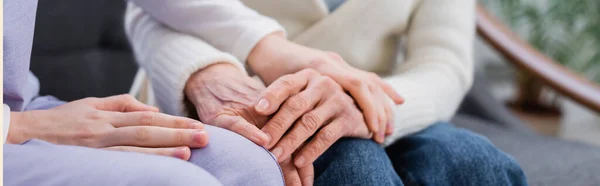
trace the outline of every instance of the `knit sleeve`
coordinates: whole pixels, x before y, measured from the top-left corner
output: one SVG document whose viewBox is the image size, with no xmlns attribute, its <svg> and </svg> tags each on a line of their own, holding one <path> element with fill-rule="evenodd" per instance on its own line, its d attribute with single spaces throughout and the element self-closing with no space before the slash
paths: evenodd
<svg viewBox="0 0 600 186">
<path fill-rule="evenodd" d="M 183 116 L 188 114 L 185 108 L 184 99 L 184 90 L 186 82 L 193 73 L 207 66 L 217 63 L 230 63 L 246 72 L 243 64 L 235 57 L 230 54 L 220 51 L 198 38 L 169 29 L 157 22 L 152 17 L 139 7 L 129 1 L 127 9 L 125 22 L 126 32 L 132 44 L 138 63 L 146 72 L 150 78 L 156 102 L 163 112 L 170 114 Z"/>
<path fill-rule="evenodd" d="M 284 32 L 284 29 L 274 20 L 268 17 L 260 15 L 255 11 L 247 7 L 238 0 L 133 0 L 129 0 L 142 8 L 158 21 L 163 24 L 175 30 L 202 38 L 216 48 L 224 52 L 230 53 L 244 63 L 247 57 L 256 44 L 264 37 L 275 32 Z"/>
<path fill-rule="evenodd" d="M 414 8 L 407 35 L 407 49 L 406 62 L 401 66 L 401 70 L 397 75 L 384 79 L 401 95 L 406 99 L 405 103 L 396 107 L 395 129 L 393 134 L 386 139 L 386 144 L 390 144 L 397 139 L 425 128 L 438 121 L 448 121 L 453 116 L 464 96 L 472 84 L 473 79 L 473 44 L 475 33 L 475 0 L 448 1 L 444 0 L 422 0 L 419 5 Z"/>
</svg>

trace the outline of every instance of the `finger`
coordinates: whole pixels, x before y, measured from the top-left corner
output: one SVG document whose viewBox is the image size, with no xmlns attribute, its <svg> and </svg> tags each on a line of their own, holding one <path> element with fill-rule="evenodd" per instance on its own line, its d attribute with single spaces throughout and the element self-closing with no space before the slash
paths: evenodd
<svg viewBox="0 0 600 186">
<path fill-rule="evenodd" d="M 339 131 L 345 131 L 344 126 L 343 120 L 338 118 L 320 130 L 307 145 L 302 148 L 296 155 L 294 159 L 294 164 L 298 167 L 305 167 L 311 164 L 333 144 L 345 134 Z"/>
<path fill-rule="evenodd" d="M 268 144 L 270 140 L 267 134 L 262 131 L 256 126 L 246 121 L 246 120 L 239 116 L 224 115 L 220 115 L 214 119 L 211 124 L 218 127 L 224 128 L 239 134 L 249 139 L 260 146 L 264 146 Z"/>
<path fill-rule="evenodd" d="M 392 100 L 395 104 L 403 104 L 404 102 L 404 98 L 399 94 L 395 91 L 393 87 L 385 82 L 380 78 L 378 78 L 377 83 L 383 90 Z"/>
<path fill-rule="evenodd" d="M 255 106 L 255 110 L 260 114 L 265 115 L 270 115 L 274 113 L 279 108 L 281 104 L 291 96 L 296 94 L 306 87 L 308 83 L 309 78 L 317 73 L 313 71 L 309 70 L 302 70 L 300 72 L 283 76 L 278 79 L 266 88 L 263 93 L 262 97 Z"/>
<path fill-rule="evenodd" d="M 395 113 L 394 108 L 396 106 L 390 98 L 386 97 L 384 105 L 385 105 L 385 110 L 386 114 L 388 117 L 388 123 L 387 121 L 386 126 L 385 135 L 387 136 L 391 135 L 393 132 L 394 125 L 393 125 L 395 117 Z"/>
<path fill-rule="evenodd" d="M 388 110 L 392 110 L 389 106 L 388 102 L 387 102 L 389 98 L 387 96 L 380 88 L 374 85 L 375 86 L 371 86 L 371 90 L 372 90 L 374 95 L 377 95 L 376 99 L 378 102 L 377 108 L 378 110 L 378 120 L 379 128 L 380 130 L 376 133 L 375 140 L 377 142 L 381 144 L 384 142 L 385 138 L 385 133 L 387 129 L 387 124 L 389 120 L 389 114 L 393 114 L 394 113 Z"/>
<path fill-rule="evenodd" d="M 148 154 L 156 155 L 173 157 L 178 158 L 184 160 L 189 160 L 189 159 L 191 155 L 191 151 L 189 147 L 184 146 L 180 147 L 158 148 L 147 148 L 143 147 L 127 146 L 111 146 L 113 147 L 108 147 L 103 149 L 110 150 L 123 151 L 130 152 L 134 152 Z"/>
<path fill-rule="evenodd" d="M 171 128 L 190 129 L 203 129 L 205 125 L 200 122 L 195 120 L 183 117 L 173 116 L 166 114 L 155 112 L 144 111 L 144 112 L 136 111 L 138 112 L 128 112 L 124 113 L 116 112 L 106 112 L 110 122 L 116 127 L 141 126 L 155 126 Z"/>
<path fill-rule="evenodd" d="M 375 105 L 376 103 L 370 90 L 368 84 L 364 82 L 365 80 L 356 77 L 348 74 L 344 74 L 338 69 L 324 68 L 320 68 L 319 72 L 330 77 L 335 81 L 341 85 L 345 90 L 347 90 L 357 103 L 361 109 L 363 113 L 367 125 L 372 132 L 376 133 L 379 131 L 378 116 L 377 109 Z"/>
<path fill-rule="evenodd" d="M 303 186 L 312 186 L 314 182 L 314 168 L 312 164 L 311 164 L 306 167 L 302 168 L 297 168 L 299 175 L 300 178 Z"/>
<path fill-rule="evenodd" d="M 282 171 L 283 172 L 286 185 L 287 186 L 302 186 L 302 181 L 299 175 L 299 173 L 296 167 L 292 164 L 290 160 L 286 160 L 288 161 L 285 161 L 280 164 Z"/>
<path fill-rule="evenodd" d="M 288 159 L 294 151 L 296 151 L 300 146 L 303 143 L 311 136 L 329 120 L 337 114 L 342 109 L 339 104 L 332 101 L 326 101 L 325 103 L 321 104 L 311 111 L 303 115 L 301 119 L 296 122 L 292 129 L 287 132 L 277 143 L 271 152 L 280 160 Z"/>
<path fill-rule="evenodd" d="M 124 112 L 141 111 L 146 111 L 157 112 L 160 110 L 155 107 L 147 105 L 137 100 L 132 96 L 127 94 L 112 96 L 104 98 L 93 99 L 93 105 L 98 109 L 108 111 Z"/>
<path fill-rule="evenodd" d="M 309 88 L 301 92 L 285 101 L 285 102 L 277 112 L 265 125 L 262 129 L 266 134 L 270 136 L 271 142 L 265 147 L 269 149 L 273 147 L 290 128 L 295 121 L 299 118 L 305 113 L 314 107 L 320 100 L 324 92 L 324 89 L 314 88 Z"/>
<path fill-rule="evenodd" d="M 152 147 L 169 147 L 184 146 L 195 147 L 197 148 L 206 146 L 208 143 L 208 135 L 205 130 L 189 129 L 177 129 L 152 126 L 130 126 L 128 127 L 124 127 L 112 129 L 111 131 L 106 134 L 106 146 L 129 146 Z"/>
</svg>

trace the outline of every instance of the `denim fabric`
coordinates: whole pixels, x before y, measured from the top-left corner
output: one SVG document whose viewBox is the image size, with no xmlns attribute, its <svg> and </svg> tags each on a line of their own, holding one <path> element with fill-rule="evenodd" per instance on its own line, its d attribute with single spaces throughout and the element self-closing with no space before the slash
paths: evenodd
<svg viewBox="0 0 600 186">
<path fill-rule="evenodd" d="M 493 146 L 488 139 L 478 134 L 462 129 L 457 128 L 450 124 L 442 122 L 434 125 L 418 133 L 409 136 L 400 140 L 386 148 L 387 153 L 391 160 L 396 171 L 402 179 L 405 185 L 411 186 L 414 185 L 450 185 L 471 186 L 492 185 L 496 186 L 513 185 L 527 185 L 526 179 L 524 174 L 518 163 L 510 156 Z"/>
<path fill-rule="evenodd" d="M 314 164 L 315 170 L 315 186 L 322 185 L 326 186 L 335 185 L 375 185 L 379 186 L 402 185 L 402 182 L 394 170 L 390 161 L 383 148 L 378 144 L 371 140 L 366 139 L 348 138 L 343 138 L 330 147 L 325 153 L 316 160 Z"/>
<path fill-rule="evenodd" d="M 205 126 L 210 136 L 210 145 L 204 148 L 193 150 L 191 160 L 187 162 L 174 158 L 128 152 L 112 151 L 75 146 L 56 145 L 38 140 L 32 140 L 20 145 L 4 144 L 4 186 L 31 186 L 35 185 L 54 186 L 102 186 L 106 185 L 117 186 L 135 185 L 154 186 L 205 185 L 209 186 L 216 185 L 246 185 L 250 186 L 261 185 L 284 185 L 282 174 L 277 162 L 268 151 L 237 134 L 226 130 L 210 126 Z"/>
<path fill-rule="evenodd" d="M 517 162 L 511 157 L 495 148 L 486 138 L 474 133 L 453 126 L 447 123 L 438 123 L 420 132 L 404 138 L 385 149 L 370 140 L 348 138 L 338 141 L 315 162 L 315 185 L 375 185 L 379 186 L 396 185 L 427 185 L 440 186 L 449 185 L 466 186 L 471 185 L 475 186 L 490 185 L 498 186 L 511 185 L 527 185 L 525 176 Z"/>
</svg>

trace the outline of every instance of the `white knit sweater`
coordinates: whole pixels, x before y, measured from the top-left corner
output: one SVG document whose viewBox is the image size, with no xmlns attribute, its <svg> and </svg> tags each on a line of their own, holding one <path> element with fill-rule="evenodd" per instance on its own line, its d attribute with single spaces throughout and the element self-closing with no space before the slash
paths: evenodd
<svg viewBox="0 0 600 186">
<path fill-rule="evenodd" d="M 192 73 L 210 64 L 221 62 L 232 63 L 242 69 L 249 52 L 260 39 L 268 34 L 285 28 L 288 37 L 293 41 L 306 46 L 339 53 L 348 63 L 361 69 L 379 73 L 407 101 L 396 108 L 393 134 L 386 139 L 386 144 L 404 136 L 421 130 L 437 121 L 447 121 L 452 117 L 464 95 L 471 86 L 473 74 L 472 45 L 475 33 L 475 0 L 379 0 L 375 1 L 349 0 L 333 12 L 329 12 L 322 0 L 245 0 L 243 4 L 235 0 L 130 0 L 126 17 L 126 27 L 139 63 L 150 75 L 157 104 L 168 114 L 186 115 L 183 104 L 185 82 Z M 397 56 L 399 38 L 405 38 L 402 45 L 407 53 Z M 394 60 L 399 56 L 401 63 Z"/>
</svg>

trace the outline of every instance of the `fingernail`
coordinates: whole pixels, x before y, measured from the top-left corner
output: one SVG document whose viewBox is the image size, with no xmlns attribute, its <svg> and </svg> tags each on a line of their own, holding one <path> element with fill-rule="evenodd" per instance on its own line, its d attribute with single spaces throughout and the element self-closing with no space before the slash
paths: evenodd
<svg viewBox="0 0 600 186">
<path fill-rule="evenodd" d="M 384 136 L 384 132 L 382 131 L 381 130 L 378 134 L 379 138 L 383 140 L 385 137 Z"/>
<path fill-rule="evenodd" d="M 197 131 L 193 133 L 193 142 L 199 145 L 203 145 L 205 142 L 205 138 L 206 132 L 204 131 Z"/>
<path fill-rule="evenodd" d="M 295 165 L 299 167 L 300 166 L 304 165 L 305 161 L 305 158 L 301 156 L 297 158 L 295 162 Z"/>
<path fill-rule="evenodd" d="M 276 147 L 272 152 L 275 157 L 279 160 L 282 153 L 282 151 L 281 147 Z"/>
<path fill-rule="evenodd" d="M 185 152 L 187 151 L 186 147 L 179 147 L 174 150 L 173 157 L 175 157 L 181 159 L 185 159 Z"/>
<path fill-rule="evenodd" d="M 268 101 L 266 99 L 262 98 L 262 100 L 261 98 L 256 106 L 257 111 L 266 111 L 268 109 L 269 105 Z"/>
<path fill-rule="evenodd" d="M 190 128 L 195 129 L 204 129 L 204 125 L 202 123 L 195 121 L 191 123 L 190 124 Z"/>
</svg>

